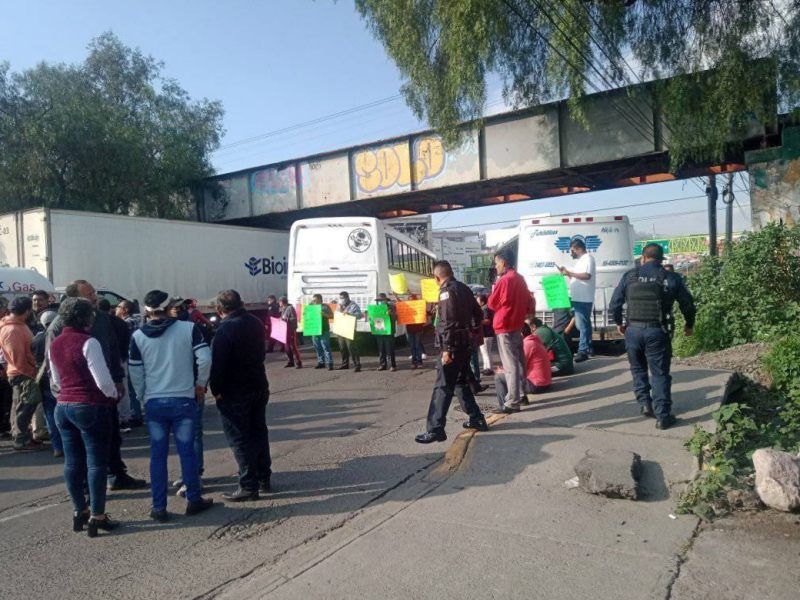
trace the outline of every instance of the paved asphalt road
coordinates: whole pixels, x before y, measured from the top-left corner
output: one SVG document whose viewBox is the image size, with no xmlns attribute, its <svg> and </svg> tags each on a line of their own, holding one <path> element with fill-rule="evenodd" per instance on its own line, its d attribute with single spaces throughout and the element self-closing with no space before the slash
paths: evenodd
<svg viewBox="0 0 800 600">
<path fill-rule="evenodd" d="M 121 529 L 93 540 L 71 531 L 71 509 L 64 490 L 60 464 L 47 453 L 14 454 L 6 441 L 0 448 L 0 598 L 261 598 L 270 593 L 285 598 L 463 598 L 467 597 L 574 598 L 668 598 L 687 548 L 696 535 L 697 519 L 668 517 L 674 509 L 673 484 L 688 477 L 692 461 L 681 445 L 694 424 L 708 424 L 728 375 L 684 368 L 675 373 L 674 398 L 681 421 L 675 429 L 660 433 L 636 413 L 625 358 L 598 358 L 580 365 L 578 374 L 557 382 L 552 392 L 525 412 L 498 422 L 490 433 L 456 441 L 463 415 L 451 409 L 447 443 L 420 447 L 412 437 L 423 429 L 434 370 L 411 371 L 403 359 L 399 373 L 374 372 L 375 359 L 366 359 L 364 373 L 282 369 L 282 357 L 273 356 L 267 364 L 273 391 L 268 411 L 274 466 L 274 493 L 257 502 L 221 505 L 197 517 L 182 517 L 184 500 L 170 497 L 174 520 L 164 525 L 149 520 L 149 491 L 111 493 L 107 511 L 124 524 Z M 644 502 L 602 499 L 563 487 L 573 465 L 588 448 L 626 448 L 641 453 L 647 467 Z M 205 412 L 207 493 L 219 503 L 221 492 L 235 488 L 235 467 L 212 403 Z M 134 475 L 147 476 L 148 444 L 144 430 L 125 435 L 123 453 Z M 674 597 L 697 598 L 690 585 Z M 179 474 L 175 456 L 170 463 L 171 475 Z M 458 469 L 448 462 L 454 455 L 462 460 Z M 493 396 L 478 398 L 486 406 Z"/>
<path fill-rule="evenodd" d="M 64 487 L 61 463 L 47 452 L 15 454 L 7 441 L 0 443 L 0 598 L 19 598 L 21 589 L 30 598 L 190 598 L 201 596 L 342 525 L 363 507 L 372 503 L 422 469 L 427 469 L 442 458 L 444 448 L 415 445 L 413 435 L 422 431 L 434 370 L 411 371 L 402 359 L 402 371 L 375 373 L 375 358 L 366 358 L 364 372 L 283 369 L 283 356 L 272 355 L 267 362 L 272 391 L 268 411 L 274 473 L 274 493 L 257 502 L 222 505 L 196 517 L 183 517 L 184 499 L 172 496 L 168 508 L 177 516 L 168 524 L 157 524 L 149 519 L 149 490 L 109 493 L 108 512 L 124 526 L 119 530 L 93 540 L 71 531 L 71 507 Z M 221 493 L 235 488 L 235 463 L 223 435 L 214 403 L 207 406 L 205 418 L 205 479 L 208 495 L 221 504 Z M 144 427 L 124 435 L 123 456 L 134 475 L 148 478 L 149 446 Z M 174 450 L 170 458 L 170 477 L 180 474 Z"/>
</svg>

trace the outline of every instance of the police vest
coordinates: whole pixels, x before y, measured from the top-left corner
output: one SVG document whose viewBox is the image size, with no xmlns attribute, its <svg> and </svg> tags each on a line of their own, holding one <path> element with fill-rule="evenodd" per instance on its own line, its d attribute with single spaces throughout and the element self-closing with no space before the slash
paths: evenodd
<svg viewBox="0 0 800 600">
<path fill-rule="evenodd" d="M 626 305 L 627 318 L 630 322 L 651 323 L 663 324 L 665 300 L 665 291 L 666 271 L 661 268 L 655 281 L 645 282 L 639 280 L 639 269 L 629 273 L 627 282 Z"/>
</svg>

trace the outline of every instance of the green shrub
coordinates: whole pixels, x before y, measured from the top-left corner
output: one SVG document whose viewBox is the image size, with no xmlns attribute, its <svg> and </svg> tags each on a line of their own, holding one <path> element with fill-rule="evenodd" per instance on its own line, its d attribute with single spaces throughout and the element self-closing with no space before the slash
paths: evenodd
<svg viewBox="0 0 800 600">
<path fill-rule="evenodd" d="M 789 227 L 782 224 L 769 224 L 760 231 L 750 234 L 722 258 L 710 257 L 703 259 L 697 271 L 688 278 L 687 282 L 698 307 L 694 336 L 688 339 L 682 335 L 683 321 L 679 319 L 674 346 L 677 356 L 687 356 L 706 351 L 714 351 L 749 342 L 770 341 L 785 334 L 787 328 L 800 320 L 800 226 Z"/>
</svg>

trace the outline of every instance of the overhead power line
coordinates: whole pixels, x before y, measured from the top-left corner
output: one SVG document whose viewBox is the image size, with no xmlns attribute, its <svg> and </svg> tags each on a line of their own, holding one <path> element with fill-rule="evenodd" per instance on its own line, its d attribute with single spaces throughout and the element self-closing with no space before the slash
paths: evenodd
<svg viewBox="0 0 800 600">
<path fill-rule="evenodd" d="M 306 127 L 317 124 L 349 114 L 369 109 L 387 103 L 396 101 L 403 97 L 399 93 L 395 95 L 326 115 L 270 131 L 254 136 L 236 141 L 220 146 L 215 152 L 242 145 L 252 143 L 259 140 L 283 134 L 297 129 Z"/>
</svg>

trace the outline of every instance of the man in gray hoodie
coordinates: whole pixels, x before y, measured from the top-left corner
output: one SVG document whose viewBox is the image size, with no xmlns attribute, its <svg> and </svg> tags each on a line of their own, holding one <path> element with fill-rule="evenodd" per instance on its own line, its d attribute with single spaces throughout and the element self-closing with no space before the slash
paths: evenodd
<svg viewBox="0 0 800 600">
<path fill-rule="evenodd" d="M 166 309 L 169 302 L 168 294 L 159 290 L 154 290 L 145 295 L 144 301 L 148 322 L 131 336 L 129 358 L 129 375 L 137 396 L 145 406 L 146 421 L 150 437 L 151 457 L 150 467 L 152 498 L 151 518 L 160 522 L 167 521 L 167 458 L 169 451 L 169 432 L 173 432 L 176 447 L 180 458 L 183 483 L 186 487 L 186 515 L 193 515 L 210 508 L 214 501 L 201 497 L 198 462 L 194 446 L 194 435 L 198 406 L 204 399 L 211 366 L 211 353 L 200 329 L 191 321 L 180 321 L 169 316 Z"/>
</svg>

